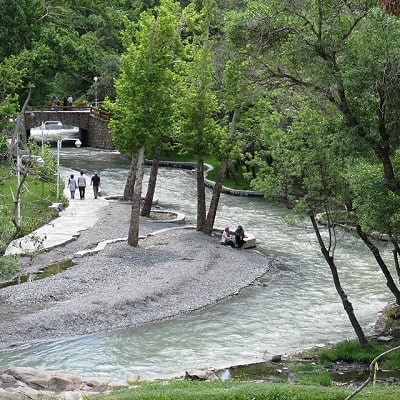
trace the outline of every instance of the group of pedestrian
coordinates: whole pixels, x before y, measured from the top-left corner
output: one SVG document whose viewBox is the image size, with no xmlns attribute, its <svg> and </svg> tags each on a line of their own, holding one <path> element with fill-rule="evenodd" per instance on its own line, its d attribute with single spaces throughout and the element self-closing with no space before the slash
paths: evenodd
<svg viewBox="0 0 400 400">
<path fill-rule="evenodd" d="M 245 242 L 244 237 L 245 239 L 245 235 L 243 227 L 239 224 L 235 232 L 231 232 L 228 226 L 224 228 L 223 234 L 222 232 L 221 242 L 232 247 L 233 248 L 242 248 Z"/>
<path fill-rule="evenodd" d="M 73 104 L 73 98 L 70 94 L 70 96 L 65 96 L 63 100 L 63 110 L 67 112 L 68 108 L 72 108 Z M 53 105 L 57 108 L 60 106 L 60 99 L 57 95 L 54 99 Z"/>
<path fill-rule="evenodd" d="M 87 183 L 87 181 L 83 171 L 80 171 L 80 175 L 76 180 L 73 174 L 71 174 L 68 180 L 68 186 L 70 190 L 71 195 L 71 199 L 74 199 L 76 190 L 78 189 L 81 201 L 85 199 L 85 194 Z M 100 178 L 97 172 L 91 177 L 90 183 L 93 188 L 94 199 L 97 199 L 99 195 L 100 182 Z"/>
</svg>

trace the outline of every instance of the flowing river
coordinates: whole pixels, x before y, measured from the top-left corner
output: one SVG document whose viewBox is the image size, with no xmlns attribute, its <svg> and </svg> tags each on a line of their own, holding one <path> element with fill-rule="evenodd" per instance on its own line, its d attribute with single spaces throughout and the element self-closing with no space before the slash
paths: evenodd
<svg viewBox="0 0 400 400">
<path fill-rule="evenodd" d="M 244 289 L 240 294 L 218 304 L 175 319 L 147 325 L 136 329 L 110 332 L 37 343 L 29 343 L 20 348 L 0 351 L 0 368 L 14 365 L 48 369 L 66 369 L 85 376 L 98 376 L 105 375 L 124 378 L 132 372 L 148 379 L 182 375 L 187 368 L 221 367 L 264 360 L 263 355 L 285 354 L 316 345 L 355 337 L 354 333 L 333 285 L 331 274 L 321 255 L 310 222 L 296 220 L 284 206 L 264 199 L 222 195 L 215 226 L 221 227 L 228 225 L 233 229 L 239 224 L 257 237 L 257 248 L 266 254 L 271 261 L 271 273 L 261 284 Z M 370 332 L 380 310 L 393 298 L 386 287 L 384 277 L 361 241 L 346 232 L 339 232 L 339 244 L 335 256 L 343 286 L 366 333 Z M 108 195 L 122 195 L 130 161 L 116 153 L 79 148 L 61 148 L 60 165 L 83 171 L 89 176 L 98 170 L 102 181 L 102 192 Z M 161 207 L 183 212 L 188 224 L 196 224 L 196 183 L 194 175 L 180 169 L 161 168 L 158 178 L 156 196 Z"/>
</svg>

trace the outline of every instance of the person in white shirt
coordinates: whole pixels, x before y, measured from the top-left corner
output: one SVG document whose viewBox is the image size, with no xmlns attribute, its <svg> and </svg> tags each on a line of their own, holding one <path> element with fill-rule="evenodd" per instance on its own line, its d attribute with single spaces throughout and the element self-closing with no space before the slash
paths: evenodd
<svg viewBox="0 0 400 400">
<path fill-rule="evenodd" d="M 86 179 L 82 170 L 80 173 L 80 175 L 77 180 L 79 192 L 80 194 L 80 200 L 85 199 L 85 192 L 86 184 Z"/>
<path fill-rule="evenodd" d="M 225 227 L 225 228 L 222 234 L 221 241 L 223 243 L 226 245 L 230 245 L 233 249 L 235 246 L 235 242 L 234 238 L 231 234 L 229 227 Z"/>
<path fill-rule="evenodd" d="M 68 107 L 72 107 L 73 103 L 73 97 L 71 96 L 70 95 L 67 99 Z"/>
</svg>

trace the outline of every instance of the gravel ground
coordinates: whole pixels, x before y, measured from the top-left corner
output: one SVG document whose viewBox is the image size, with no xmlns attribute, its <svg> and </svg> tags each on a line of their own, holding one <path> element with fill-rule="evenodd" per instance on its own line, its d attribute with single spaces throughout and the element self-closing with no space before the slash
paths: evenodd
<svg viewBox="0 0 400 400">
<path fill-rule="evenodd" d="M 233 295 L 269 271 L 269 262 L 267 257 L 254 250 L 237 250 L 220 244 L 218 239 L 178 225 L 142 218 L 140 236 L 146 236 L 136 248 L 128 246 L 125 241 L 111 244 L 97 254 L 73 259 L 74 265 L 65 271 L 47 278 L 0 289 L 0 347 L 14 346 L 37 340 L 44 340 L 136 326 L 172 317 L 201 308 Z M 34 260 L 22 259 L 23 269 L 32 272 L 54 263 L 73 258 L 73 254 L 81 250 L 93 248 L 103 240 L 127 237 L 130 213 L 130 204 L 111 200 L 102 211 L 97 224 L 92 228 L 82 232 L 78 239 L 37 256 Z M 166 232 L 164 228 L 175 228 Z M 150 234 L 162 230 L 154 235 Z"/>
</svg>

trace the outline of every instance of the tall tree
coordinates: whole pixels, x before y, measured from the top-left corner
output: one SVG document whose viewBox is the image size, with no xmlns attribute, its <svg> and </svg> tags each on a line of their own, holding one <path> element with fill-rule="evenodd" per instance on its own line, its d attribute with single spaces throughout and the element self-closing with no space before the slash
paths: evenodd
<svg viewBox="0 0 400 400">
<path fill-rule="evenodd" d="M 121 77 L 116 81 L 117 95 L 116 102 L 112 105 L 113 117 L 110 123 L 115 143 L 120 151 L 137 159 L 137 172 L 135 183 L 134 195 L 128 244 L 134 246 L 138 246 L 138 229 L 140 210 L 144 156 L 146 148 L 152 149 L 161 146 L 161 139 L 164 133 L 170 131 L 172 124 L 172 107 L 174 100 L 172 68 L 179 52 L 180 40 L 179 33 L 180 9 L 179 4 L 171 0 L 163 0 L 159 7 L 142 13 L 138 23 L 128 26 L 125 32 L 127 51 L 123 56 L 121 62 Z"/>
<path fill-rule="evenodd" d="M 368 342 L 360 324 L 357 319 L 352 305 L 343 289 L 335 259 L 335 249 L 340 242 L 337 238 L 336 230 L 342 214 L 343 206 L 348 199 L 349 193 L 345 177 L 346 160 L 340 156 L 340 145 L 336 141 L 336 130 L 339 126 L 334 123 L 330 114 L 331 106 L 323 111 L 316 111 L 305 108 L 301 111 L 289 130 L 283 130 L 276 126 L 274 133 L 268 132 L 272 137 L 266 139 L 275 143 L 271 150 L 273 161 L 272 166 L 266 165 L 264 161 L 260 161 L 260 171 L 253 183 L 257 189 L 261 190 L 269 197 L 276 198 L 283 191 L 294 199 L 294 202 L 299 210 L 308 214 L 315 232 L 322 254 L 330 269 L 335 288 L 342 301 L 344 309 L 359 340 L 363 345 Z M 326 219 L 326 229 L 322 233 L 317 221 L 317 216 L 323 212 Z"/>
<path fill-rule="evenodd" d="M 214 136 L 219 130 L 214 118 L 218 109 L 218 104 L 213 90 L 214 76 L 210 29 L 213 19 L 215 4 L 214 0 L 206 0 L 200 13 L 197 11 L 194 4 L 189 5 L 185 10 L 185 14 L 188 32 L 186 47 L 187 58 L 185 63 L 179 66 L 182 77 L 181 85 L 183 89 L 179 97 L 178 113 L 179 125 L 179 133 L 178 142 L 184 152 L 195 155 L 196 159 L 197 203 L 197 230 L 203 231 L 205 225 L 206 215 L 205 177 L 204 162 L 205 155 L 209 153 L 213 142 Z"/>
<path fill-rule="evenodd" d="M 224 77 L 225 89 L 224 93 L 225 101 L 225 107 L 224 109 L 228 119 L 225 130 L 225 135 L 221 134 L 220 145 L 220 152 L 219 154 L 221 161 L 217 177 L 213 189 L 208 211 L 203 230 L 205 234 L 211 234 L 213 230 L 215 220 L 223 184 L 229 164 L 234 143 L 234 139 L 237 132 L 237 127 L 242 109 L 242 104 L 245 90 L 246 82 L 243 72 L 242 60 L 231 61 L 233 62 L 228 62 L 224 71 Z"/>
<path fill-rule="evenodd" d="M 376 247 L 371 245 L 363 229 L 382 227 L 382 223 L 373 225 L 370 211 L 367 224 L 365 211 L 368 197 L 363 203 L 360 183 L 354 184 L 360 178 L 353 166 L 355 160 L 364 160 L 369 165 L 379 164 L 383 173 L 380 188 L 385 187 L 378 205 L 372 207 L 376 222 L 381 216 L 388 197 L 398 197 L 397 170 L 394 156 L 398 147 L 398 111 L 399 86 L 396 47 L 398 23 L 386 17 L 372 1 L 327 2 L 320 0 L 299 1 L 272 1 L 267 4 L 249 1 L 247 11 L 234 20 L 235 29 L 231 31 L 232 40 L 252 55 L 258 78 L 270 89 L 269 97 L 286 116 L 284 135 L 265 137 L 273 160 L 260 162 L 261 171 L 254 184 L 267 193 L 284 193 L 293 199 L 293 204 L 302 204 L 310 216 L 325 259 L 330 267 L 337 288 L 337 273 L 332 269 L 333 255 L 326 250 L 332 247 L 323 245 L 315 219 L 318 212 L 325 212 L 330 222 L 329 233 L 337 220 L 336 215 L 343 215 L 346 209 L 352 213 L 347 215 L 358 225 L 357 231 L 375 257 L 387 280 L 387 284 L 398 302 L 400 293 Z M 351 321 L 354 322 L 352 310 L 340 288 L 338 292 Z M 308 137 L 302 135 L 296 126 L 301 126 Z M 319 109 L 324 111 L 317 119 L 310 116 L 319 114 Z M 392 233 L 396 230 L 386 227 L 385 232 Z M 391 235 L 392 242 L 396 243 L 398 237 Z M 354 328 L 359 336 L 361 330 Z M 342 171 L 350 171 L 347 176 Z M 371 42 L 371 33 L 375 39 Z"/>
</svg>

